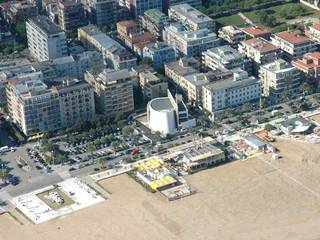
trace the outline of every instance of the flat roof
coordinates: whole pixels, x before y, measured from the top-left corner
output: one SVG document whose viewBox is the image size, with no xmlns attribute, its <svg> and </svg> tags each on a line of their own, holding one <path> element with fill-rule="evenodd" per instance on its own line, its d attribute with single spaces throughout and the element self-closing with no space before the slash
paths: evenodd
<svg viewBox="0 0 320 240">
<path fill-rule="evenodd" d="M 262 38 L 252 38 L 254 39 L 250 39 L 243 42 L 246 45 L 250 46 L 263 53 L 272 51 L 279 50 L 279 47 L 276 46 L 272 44 L 266 40 Z"/>
<path fill-rule="evenodd" d="M 50 20 L 49 18 L 44 16 L 38 15 L 38 16 L 30 18 L 29 17 L 29 21 L 33 23 L 38 26 L 41 30 L 47 34 L 47 35 L 56 34 L 63 32 L 61 28 L 57 25 L 51 21 Z"/>
<path fill-rule="evenodd" d="M 300 44 L 309 42 L 312 41 L 301 32 L 303 31 L 297 30 L 291 30 L 287 31 L 281 32 L 275 34 L 275 35 L 283 40 L 293 44 Z"/>
<path fill-rule="evenodd" d="M 174 109 L 174 107 L 171 102 L 169 98 L 168 97 L 165 97 L 161 98 L 156 98 L 150 101 L 150 104 L 153 109 L 157 111 L 170 110 Z"/>
<path fill-rule="evenodd" d="M 213 21 L 213 19 L 206 15 L 201 12 L 195 8 L 194 8 L 188 4 L 184 3 L 185 4 L 177 4 L 179 5 L 170 6 L 169 12 L 170 14 L 170 10 L 176 11 L 178 13 L 186 17 L 186 19 L 195 23 L 200 23 Z"/>
<path fill-rule="evenodd" d="M 209 157 L 219 155 L 224 153 L 222 150 L 216 147 L 209 143 L 204 143 L 206 144 L 200 144 L 197 146 L 191 147 L 185 150 L 184 152 L 184 156 L 193 162 L 199 161 Z"/>
</svg>

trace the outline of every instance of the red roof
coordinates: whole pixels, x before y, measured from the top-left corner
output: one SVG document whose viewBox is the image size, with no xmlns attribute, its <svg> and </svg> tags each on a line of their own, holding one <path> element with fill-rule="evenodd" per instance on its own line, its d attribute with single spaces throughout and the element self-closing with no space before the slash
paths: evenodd
<svg viewBox="0 0 320 240">
<path fill-rule="evenodd" d="M 271 34 L 271 30 L 267 29 L 265 29 L 257 27 L 247 27 L 249 28 L 245 28 L 241 30 L 248 35 L 255 37 L 257 37 L 262 36 L 267 34 Z"/>
<path fill-rule="evenodd" d="M 261 52 L 266 52 L 273 51 L 279 49 L 279 48 L 262 38 L 255 38 L 251 39 L 244 41 L 244 44 L 248 45 L 252 47 Z"/>
<path fill-rule="evenodd" d="M 274 34 L 283 40 L 293 44 L 297 44 L 309 42 L 311 40 L 303 34 L 300 30 L 291 30 L 287 31 L 281 32 Z"/>
</svg>

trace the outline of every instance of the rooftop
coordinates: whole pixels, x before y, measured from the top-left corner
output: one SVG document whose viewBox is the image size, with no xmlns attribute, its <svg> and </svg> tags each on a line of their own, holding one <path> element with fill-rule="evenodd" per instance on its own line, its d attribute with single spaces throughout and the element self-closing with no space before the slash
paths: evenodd
<svg viewBox="0 0 320 240">
<path fill-rule="evenodd" d="M 249 28 L 245 28 L 241 30 L 248 35 L 252 36 L 253 37 L 259 37 L 267 34 L 271 34 L 271 30 L 267 29 L 265 29 L 257 27 L 247 27 Z"/>
<path fill-rule="evenodd" d="M 186 19 L 195 23 L 200 23 L 212 21 L 214 20 L 209 17 L 198 10 L 185 3 L 186 4 L 180 4 L 172 6 L 170 6 L 169 13 L 169 17 L 170 15 L 170 11 L 174 11 L 184 16 Z"/>
<path fill-rule="evenodd" d="M 316 29 L 314 30 L 320 31 L 320 23 L 316 23 L 311 26 L 309 27 L 314 29 Z"/>
<path fill-rule="evenodd" d="M 312 68 L 316 67 L 319 68 L 320 66 L 320 52 L 313 52 L 311 53 L 306 53 L 302 59 L 298 59 L 292 62 L 293 65 L 300 69 L 308 68 Z"/>
<path fill-rule="evenodd" d="M 292 44 L 300 44 L 310 42 L 310 39 L 303 34 L 300 30 L 290 30 L 288 31 L 280 32 L 275 34 L 275 35 L 283 40 Z"/>
<path fill-rule="evenodd" d="M 133 73 L 129 71 L 126 69 L 119 70 L 115 70 L 105 69 L 105 70 L 98 74 L 97 79 L 101 80 L 103 82 L 107 85 L 108 84 L 113 84 L 117 82 L 119 80 L 125 80 L 123 79 L 129 80 L 130 78 L 130 81 L 132 76 L 133 78 Z"/>
<path fill-rule="evenodd" d="M 176 72 L 180 75 L 185 76 L 185 75 L 198 72 L 198 70 L 196 70 L 200 65 L 199 61 L 192 57 L 191 58 L 183 57 L 176 61 L 168 63 L 165 64 L 166 67 Z"/>
<path fill-rule="evenodd" d="M 152 108 L 153 109 L 157 111 L 165 111 L 174 109 L 174 107 L 171 102 L 169 98 L 167 97 L 162 97 L 160 98 L 156 98 L 151 100 L 149 103 Z"/>
<path fill-rule="evenodd" d="M 252 38 L 254 39 L 250 39 L 243 42 L 243 44 L 250 46 L 254 48 L 258 51 L 263 53 L 273 51 L 278 50 L 280 49 L 266 40 L 262 38 Z"/>
<path fill-rule="evenodd" d="M 261 66 L 261 68 L 267 69 L 272 72 L 276 73 L 280 72 L 289 71 L 295 68 L 294 66 L 282 59 L 278 59 L 271 63 Z"/>
<path fill-rule="evenodd" d="M 225 153 L 220 149 L 216 147 L 209 143 L 206 143 L 201 145 L 188 148 L 184 153 L 184 156 L 192 162 L 195 162 L 200 161 L 209 157 L 210 157 L 223 154 Z"/>
<path fill-rule="evenodd" d="M 60 27 L 51 21 L 50 20 L 49 18 L 44 16 L 38 15 L 38 16 L 30 18 L 28 21 L 38 26 L 45 34 L 49 35 L 53 34 L 57 34 L 63 32 Z"/>
<path fill-rule="evenodd" d="M 227 75 L 226 78 L 223 78 L 216 81 L 214 81 L 204 87 L 208 88 L 206 89 L 212 90 L 227 89 L 238 88 L 259 83 L 258 79 L 252 76 L 248 76 L 247 72 L 240 69 L 234 69 L 233 71 L 232 69 L 233 75 L 234 76 Z"/>
<path fill-rule="evenodd" d="M 150 9 L 144 12 L 145 17 L 146 16 L 151 20 L 156 23 L 160 23 L 164 21 L 169 21 L 169 17 L 158 9 Z"/>
<path fill-rule="evenodd" d="M 211 56 L 215 58 L 222 59 L 226 61 L 230 61 L 231 60 L 244 58 L 244 55 L 237 51 L 237 50 L 233 48 L 229 45 L 224 45 L 222 46 L 221 46 L 209 49 L 204 53 L 208 55 L 209 56 Z"/>
</svg>

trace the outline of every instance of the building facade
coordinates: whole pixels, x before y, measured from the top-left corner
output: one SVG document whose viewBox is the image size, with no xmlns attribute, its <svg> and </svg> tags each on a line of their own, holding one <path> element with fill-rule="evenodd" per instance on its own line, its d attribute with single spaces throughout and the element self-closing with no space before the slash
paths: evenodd
<svg viewBox="0 0 320 240">
<path fill-rule="evenodd" d="M 67 78 L 63 83 L 63 84 L 57 87 L 58 95 L 59 93 L 59 98 L 61 118 L 61 123 L 63 127 L 70 127 L 74 125 L 79 121 L 88 121 L 93 119 L 95 115 L 95 111 L 94 92 L 93 87 L 88 84 L 88 83 L 74 79 L 68 80 Z"/>
<path fill-rule="evenodd" d="M 239 49 L 238 47 L 239 52 L 245 54 L 248 58 L 252 59 L 253 65 L 253 73 L 258 76 L 260 66 L 264 64 L 272 62 L 281 57 L 281 51 L 279 47 L 277 47 L 266 40 L 262 38 L 254 38 L 241 42 L 239 45 Z"/>
<path fill-rule="evenodd" d="M 85 1 L 86 5 L 85 7 L 89 16 L 90 22 L 100 27 L 104 26 L 108 26 L 109 27 L 115 24 L 117 20 L 117 14 L 116 16 L 117 9 L 117 5 L 116 0 L 87 0 Z"/>
<path fill-rule="evenodd" d="M 234 71 L 233 76 L 218 80 L 211 83 L 207 85 L 202 88 L 203 94 L 203 107 L 207 110 L 212 113 L 231 107 L 238 106 L 245 103 L 259 99 L 261 95 L 261 83 L 257 78 L 248 76 L 247 72 L 239 69 L 239 70 Z"/>
<path fill-rule="evenodd" d="M 143 49 L 143 57 L 148 57 L 152 59 L 152 66 L 157 69 L 159 69 L 163 68 L 166 63 L 177 60 L 176 59 L 176 53 L 173 47 L 169 46 L 166 44 L 162 42 L 157 42 L 157 43 L 147 46 L 146 45 Z"/>
<path fill-rule="evenodd" d="M 68 54 L 67 44 L 66 37 L 65 33 L 55 24 L 45 17 L 41 16 L 36 16 L 38 17 L 30 18 L 26 23 L 26 28 L 28 43 L 28 48 L 32 57 L 36 58 L 40 62 L 65 56 Z"/>
<path fill-rule="evenodd" d="M 80 27 L 84 26 L 88 23 L 87 22 L 85 15 L 84 8 L 80 1 L 74 0 L 63 0 L 58 3 L 58 19 L 61 29 L 67 32 L 75 31 Z"/>
<path fill-rule="evenodd" d="M 101 32 L 98 28 L 93 25 L 89 25 L 78 29 L 78 39 L 89 49 L 98 50 L 102 55 L 105 62 L 108 66 L 117 70 L 124 69 L 130 69 L 136 65 L 137 59 L 136 57 L 120 44 L 116 41 L 107 35 Z"/>
<path fill-rule="evenodd" d="M 246 39 L 246 35 L 239 29 L 233 26 L 225 26 L 221 28 L 220 28 L 218 32 L 218 36 L 222 39 L 229 44 L 235 46 Z"/>
<path fill-rule="evenodd" d="M 96 104 L 96 108 L 99 113 L 106 114 L 121 114 L 121 115 L 130 113 L 134 110 L 133 87 L 133 82 L 136 81 L 136 76 L 131 72 L 125 69 L 122 70 L 112 71 L 105 70 L 101 72 L 87 71 L 85 74 L 85 80 L 94 88 Z"/>
<path fill-rule="evenodd" d="M 59 94 L 55 88 L 48 88 L 40 79 L 34 79 L 30 80 L 19 81 L 15 80 L 10 80 L 7 87 L 7 101 L 8 113 L 13 123 L 17 125 L 26 136 L 34 135 L 40 133 L 54 131 L 61 128 Z"/>
<path fill-rule="evenodd" d="M 161 39 L 163 38 L 163 34 L 162 32 L 165 26 L 169 25 L 169 21 L 170 21 L 169 17 L 158 9 L 151 9 L 144 12 L 143 16 L 140 17 L 141 24 L 143 28 L 147 30 L 154 35 L 159 39 Z"/>
<path fill-rule="evenodd" d="M 267 97 L 273 102 L 279 102 L 282 100 L 286 100 L 285 97 L 289 97 L 299 92 L 299 88 L 301 77 L 299 70 L 295 67 L 289 63 L 282 59 L 280 59 L 271 63 L 261 66 L 260 71 L 260 78 L 262 82 L 263 96 Z"/>
<path fill-rule="evenodd" d="M 240 68 L 250 73 L 252 72 L 252 64 L 251 60 L 248 59 L 245 54 L 239 52 L 228 45 L 223 45 L 225 46 L 221 46 L 214 48 L 208 49 L 208 50 L 202 53 L 202 63 L 208 67 L 214 70 L 217 69 L 226 69 L 230 70 L 236 68 Z"/>
<path fill-rule="evenodd" d="M 163 97 L 167 95 L 168 86 L 168 82 L 158 77 L 156 72 L 146 71 L 142 71 L 144 72 L 139 73 L 139 80 L 140 86 L 142 89 L 143 94 L 146 99 L 152 99 L 160 97 Z"/>
<path fill-rule="evenodd" d="M 283 56 L 287 61 L 291 61 L 302 57 L 305 53 L 312 52 L 317 50 L 317 45 L 313 42 L 307 37 L 299 30 L 290 30 L 288 31 L 280 32 L 273 35 L 271 38 L 273 44 L 278 47 L 284 52 Z"/>
</svg>

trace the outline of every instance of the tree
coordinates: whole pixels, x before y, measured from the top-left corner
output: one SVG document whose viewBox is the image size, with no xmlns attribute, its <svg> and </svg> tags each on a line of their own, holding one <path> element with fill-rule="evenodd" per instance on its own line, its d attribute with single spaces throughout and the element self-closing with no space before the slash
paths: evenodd
<svg viewBox="0 0 320 240">
<path fill-rule="evenodd" d="M 91 153 L 89 154 L 93 155 L 93 153 L 96 149 L 96 146 L 91 142 L 87 144 L 87 150 Z"/>
<path fill-rule="evenodd" d="M 141 60 L 141 64 L 145 64 L 152 65 L 153 61 L 152 62 L 152 58 L 149 57 L 145 57 Z"/>
<path fill-rule="evenodd" d="M 122 131 L 123 135 L 127 136 L 131 138 L 132 135 L 134 131 L 134 128 L 130 126 L 126 126 L 122 128 Z"/>
<path fill-rule="evenodd" d="M 110 145 L 112 148 L 114 152 L 114 154 L 115 154 L 119 146 L 119 143 L 117 141 L 113 141 Z"/>
<path fill-rule="evenodd" d="M 271 131 L 275 129 L 275 127 L 274 126 L 270 124 L 266 124 L 264 128 L 266 131 Z"/>
</svg>

